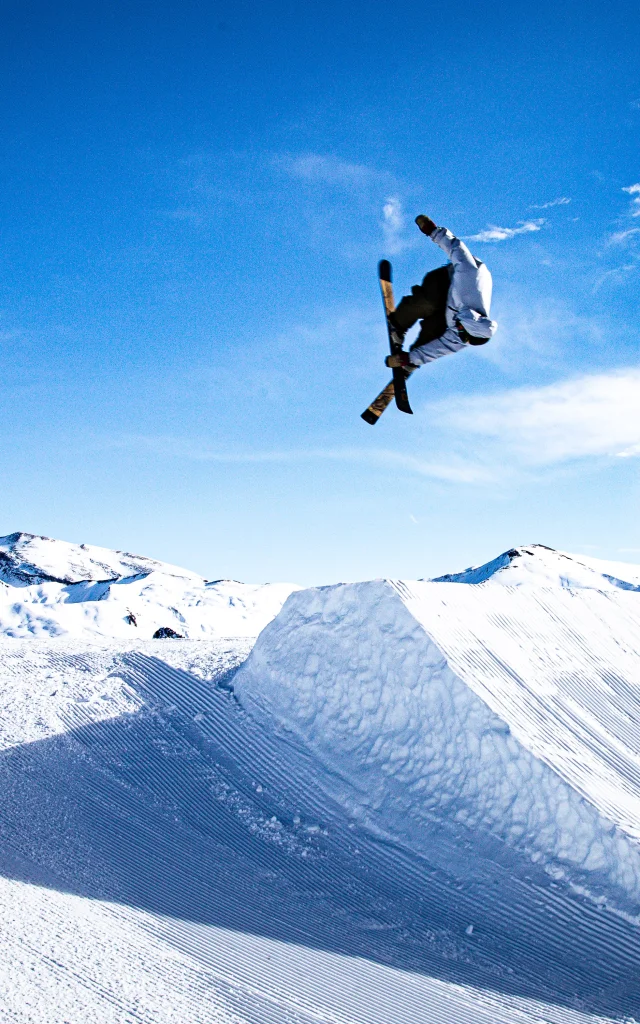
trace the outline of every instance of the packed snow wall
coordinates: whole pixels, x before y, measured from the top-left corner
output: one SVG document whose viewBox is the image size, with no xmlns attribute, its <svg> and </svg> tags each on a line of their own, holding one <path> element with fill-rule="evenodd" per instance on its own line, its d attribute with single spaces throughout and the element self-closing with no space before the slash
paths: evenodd
<svg viewBox="0 0 640 1024">
<path fill-rule="evenodd" d="M 318 782 L 356 820 L 377 832 L 466 875 L 482 872 L 482 860 L 524 859 L 542 865 L 550 875 L 636 919 L 640 894 L 640 608 L 638 593 L 615 589 L 498 586 L 434 582 L 404 583 L 377 581 L 293 593 L 276 619 L 265 628 L 250 656 L 233 681 L 240 700 L 282 739 L 295 738 L 308 745 L 328 769 Z"/>
</svg>

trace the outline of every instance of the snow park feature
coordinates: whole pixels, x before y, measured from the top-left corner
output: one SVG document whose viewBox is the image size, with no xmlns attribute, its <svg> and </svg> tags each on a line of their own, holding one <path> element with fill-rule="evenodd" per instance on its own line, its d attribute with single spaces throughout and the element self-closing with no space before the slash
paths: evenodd
<svg viewBox="0 0 640 1024">
<path fill-rule="evenodd" d="M 317 588 L 210 583 L 192 572 L 119 552 L 16 534 L 0 539 L 0 821 L 0 1008 L 8 1022 L 69 1022 L 268 1022 L 272 1024 L 631 1024 L 640 1020 L 640 567 L 564 554 L 539 545 L 511 549 L 491 562 L 435 580 L 379 580 Z"/>
</svg>

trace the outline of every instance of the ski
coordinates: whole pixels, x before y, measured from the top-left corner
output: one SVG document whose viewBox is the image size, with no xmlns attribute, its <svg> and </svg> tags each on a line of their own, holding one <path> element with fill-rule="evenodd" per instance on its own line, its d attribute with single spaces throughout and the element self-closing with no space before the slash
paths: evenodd
<svg viewBox="0 0 640 1024">
<path fill-rule="evenodd" d="M 393 401 L 395 394 L 394 381 L 392 380 L 379 394 L 361 415 L 364 420 L 371 425 L 375 425 L 382 414 L 388 406 Z M 403 371 L 405 378 L 415 371 L 412 369 L 404 369 Z"/>
<path fill-rule="evenodd" d="M 380 260 L 378 267 L 380 284 L 386 316 L 391 355 L 396 354 L 402 350 L 402 341 L 390 325 L 389 316 L 395 311 L 395 305 L 393 293 L 391 263 L 387 260 Z M 393 381 L 395 401 L 399 410 L 408 414 L 412 414 L 406 387 L 407 376 L 403 368 L 395 368 L 393 372 Z"/>
<path fill-rule="evenodd" d="M 399 410 L 408 414 L 412 414 L 406 387 L 406 381 L 411 371 L 396 367 L 393 371 L 393 380 L 377 397 L 362 415 L 363 419 L 370 424 L 375 424 L 384 410 L 394 397 Z M 387 260 L 381 260 L 378 265 L 380 286 L 384 305 L 389 339 L 390 350 L 392 355 L 402 350 L 402 342 L 398 338 L 389 321 L 389 317 L 395 308 L 392 284 L 391 263 Z"/>
</svg>

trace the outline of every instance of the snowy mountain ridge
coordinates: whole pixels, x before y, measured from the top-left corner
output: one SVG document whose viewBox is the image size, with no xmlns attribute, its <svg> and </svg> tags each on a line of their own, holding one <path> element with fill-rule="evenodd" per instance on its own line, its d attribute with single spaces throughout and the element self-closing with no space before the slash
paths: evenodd
<svg viewBox="0 0 640 1024">
<path fill-rule="evenodd" d="M 110 638 L 126 640 L 149 639 L 159 630 L 192 639 L 213 639 L 220 636 L 255 637 L 277 612 L 296 585 L 283 583 L 252 585 L 230 580 L 208 581 L 194 572 L 146 557 L 85 544 L 80 545 L 24 533 L 13 533 L 0 539 L 0 636 L 41 638 L 69 636 L 87 639 Z"/>
<path fill-rule="evenodd" d="M 0 634 L 14 638 L 74 636 L 80 638 L 149 639 L 160 629 L 188 639 L 212 639 L 223 636 L 254 636 L 275 616 L 291 593 L 302 588 L 286 583 L 255 585 L 229 580 L 208 581 L 195 572 L 143 556 L 17 532 L 0 538 Z M 432 583 L 464 583 L 473 585 L 554 587 L 599 590 L 640 590 L 640 566 L 575 556 L 537 544 L 508 550 L 484 565 L 436 578 Z"/>
<path fill-rule="evenodd" d="M 541 544 L 534 544 L 510 549 L 488 562 L 457 573 L 451 573 L 435 578 L 431 582 L 450 582 L 472 584 L 476 585 L 489 582 L 509 586 L 531 585 L 540 586 L 560 586 L 567 589 L 588 589 L 607 590 L 611 589 L 640 590 L 640 566 L 622 562 L 604 560 L 571 554 L 553 549 Z"/>
<path fill-rule="evenodd" d="M 88 581 L 112 581 L 155 571 L 181 578 L 202 579 L 198 574 L 154 559 L 88 544 L 77 544 L 22 532 L 16 532 L 0 538 L 0 579 L 11 586 L 18 587 L 47 582 L 66 584 Z"/>
</svg>

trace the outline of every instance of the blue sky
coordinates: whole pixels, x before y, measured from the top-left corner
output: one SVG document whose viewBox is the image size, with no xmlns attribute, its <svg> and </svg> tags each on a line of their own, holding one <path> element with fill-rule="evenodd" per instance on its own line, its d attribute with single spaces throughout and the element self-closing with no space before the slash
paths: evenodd
<svg viewBox="0 0 640 1024">
<path fill-rule="evenodd" d="M 198 569 L 207 577 L 323 583 L 384 575 L 422 578 L 483 561 L 512 545 L 534 541 L 595 556 L 640 561 L 638 526 L 640 450 L 640 13 L 633 3 L 500 4 L 271 3 L 183 3 L 6 4 L 1 51 L 0 326 L 0 532 L 26 531 L 136 551 Z M 492 269 L 498 334 L 490 344 L 423 369 L 411 379 L 412 419 L 390 409 L 374 429 L 358 417 L 386 380 L 386 344 L 376 277 L 377 259 L 393 259 L 397 296 L 442 261 L 439 250 L 412 225 L 421 211 L 465 238 Z"/>
</svg>

